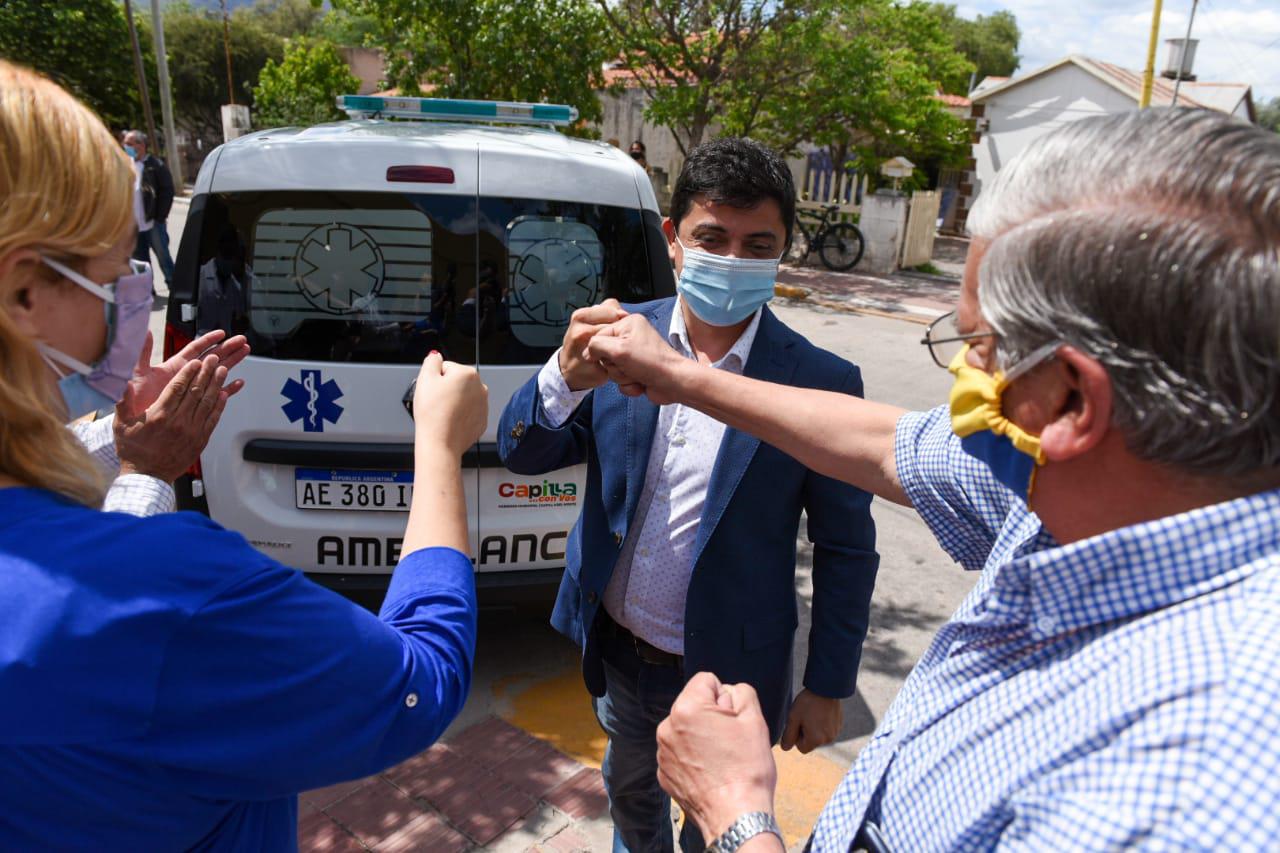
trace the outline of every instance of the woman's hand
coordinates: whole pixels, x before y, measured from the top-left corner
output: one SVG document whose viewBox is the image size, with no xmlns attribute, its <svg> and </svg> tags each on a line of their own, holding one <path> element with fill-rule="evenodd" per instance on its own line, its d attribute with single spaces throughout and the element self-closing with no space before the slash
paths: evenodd
<svg viewBox="0 0 1280 853">
<path fill-rule="evenodd" d="M 414 489 L 402 550 L 404 556 L 425 547 L 448 547 L 468 553 L 469 543 L 465 495 L 459 458 L 473 446 L 485 429 L 488 411 L 488 391 L 474 368 L 443 360 L 439 352 L 432 352 L 423 362 L 416 384 L 413 405 L 415 428 L 415 466 Z"/>
<path fill-rule="evenodd" d="M 227 370 L 215 353 L 187 361 L 165 385 L 156 400 L 133 417 L 127 414 L 133 407 L 130 390 L 126 391 L 125 399 L 117 408 L 114 423 L 114 436 L 122 474 L 145 474 L 171 483 L 198 460 L 220 418 L 229 396 L 237 390 L 228 391 L 226 386 Z"/>
<path fill-rule="evenodd" d="M 481 381 L 475 368 L 444 360 L 438 352 L 432 352 L 423 362 L 416 384 L 413 406 L 415 426 L 415 444 L 419 451 L 435 446 L 444 447 L 455 457 L 459 457 L 474 445 L 486 428 L 488 413 L 488 389 Z"/>
</svg>

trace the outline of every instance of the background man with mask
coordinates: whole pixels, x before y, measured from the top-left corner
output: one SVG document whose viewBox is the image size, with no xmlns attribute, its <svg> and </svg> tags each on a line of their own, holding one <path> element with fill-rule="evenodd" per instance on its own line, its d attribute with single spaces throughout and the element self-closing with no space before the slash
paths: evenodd
<svg viewBox="0 0 1280 853">
<path fill-rule="evenodd" d="M 589 465 L 582 514 L 569 539 L 567 567 L 552 620 L 556 628 L 583 646 L 583 674 L 609 745 L 603 768 L 619 850 L 672 850 L 669 801 L 657 785 L 655 731 L 689 674 L 704 670 L 754 685 L 761 698 L 770 739 L 805 752 L 834 740 L 841 728 L 840 699 L 852 695 L 877 564 L 868 494 L 813 472 L 778 450 L 683 406 L 659 406 L 622 396 L 599 365 L 581 358 L 584 344 L 597 329 L 628 314 L 612 300 L 574 313 L 561 350 L 508 402 L 498 430 L 500 454 L 512 472 L 538 475 L 585 461 Z M 662 223 L 678 278 L 678 297 L 635 307 L 634 320 L 660 332 L 682 357 L 722 373 L 824 389 L 841 396 L 862 394 L 859 370 L 812 345 L 781 323 L 766 307 L 794 217 L 795 193 L 790 172 L 777 155 L 751 140 L 725 138 L 698 147 L 686 161 L 672 197 L 671 218 Z M 812 624 L 803 690 L 791 703 L 793 638 L 797 624 L 794 569 L 798 521 L 805 510 L 813 549 Z M 680 841 L 686 850 L 703 848 L 696 827 L 688 820 Z"/>
<path fill-rule="evenodd" d="M 123 142 L 125 150 L 133 160 L 136 175 L 134 208 L 138 230 L 137 245 L 133 258 L 149 263 L 152 250 L 154 251 L 167 286 L 171 285 L 174 267 L 169 247 L 167 221 L 175 196 L 175 190 L 171 173 L 164 161 L 149 152 L 147 136 L 140 131 L 131 129 L 124 135 Z"/>
<path fill-rule="evenodd" d="M 932 356 L 957 375 L 949 406 L 922 413 L 720 375 L 686 362 L 632 317 L 592 338 L 587 356 L 606 360 L 628 392 L 695 405 L 786 449 L 811 466 L 916 509 L 957 562 L 983 576 L 925 653 L 816 825 L 811 849 L 844 853 L 858 834 L 879 835 L 895 850 L 1060 849 L 1273 849 L 1280 834 L 1280 681 L 1280 272 L 1280 136 L 1204 110 L 1149 110 L 1071 123 L 1041 138 L 985 188 L 968 222 L 974 234 L 955 329 L 930 331 Z M 661 779 L 709 836 L 755 824 L 745 815 L 771 811 L 774 770 L 753 690 L 697 675 L 659 732 Z M 750 850 L 778 849 L 769 835 L 757 835 Z"/>
</svg>

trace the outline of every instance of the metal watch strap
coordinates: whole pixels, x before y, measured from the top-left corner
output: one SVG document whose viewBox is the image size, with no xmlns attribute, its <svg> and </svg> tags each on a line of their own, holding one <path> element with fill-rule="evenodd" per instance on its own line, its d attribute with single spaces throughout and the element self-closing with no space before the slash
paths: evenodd
<svg viewBox="0 0 1280 853">
<path fill-rule="evenodd" d="M 725 832 L 709 844 L 705 853 L 733 853 L 748 840 L 764 832 L 774 833 L 782 842 L 782 833 L 773 815 L 768 812 L 749 812 L 737 818 Z"/>
</svg>

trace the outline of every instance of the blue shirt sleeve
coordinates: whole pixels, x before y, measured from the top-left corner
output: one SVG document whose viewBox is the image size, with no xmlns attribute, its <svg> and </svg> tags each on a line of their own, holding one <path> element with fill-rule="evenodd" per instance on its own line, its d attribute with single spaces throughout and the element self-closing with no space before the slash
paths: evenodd
<svg viewBox="0 0 1280 853">
<path fill-rule="evenodd" d="M 895 462 L 899 481 L 916 510 L 928 525 L 942 547 L 966 569 L 976 571 L 984 568 L 1017 498 L 991 472 L 984 464 L 964 451 L 951 428 L 948 407 L 941 406 L 925 412 L 910 412 L 899 418 L 895 433 Z"/>
<path fill-rule="evenodd" d="M 165 655 L 147 745 L 155 764 L 169 773 L 174 784 L 196 795 L 232 799 L 269 799 L 374 773 L 421 751 L 435 741 L 460 710 L 469 690 L 474 658 L 476 615 L 473 569 L 466 555 L 448 548 L 426 548 L 405 556 L 398 565 L 379 616 L 307 580 L 301 573 L 270 561 L 245 546 L 245 558 L 264 564 L 218 591 L 174 633 Z"/>
</svg>

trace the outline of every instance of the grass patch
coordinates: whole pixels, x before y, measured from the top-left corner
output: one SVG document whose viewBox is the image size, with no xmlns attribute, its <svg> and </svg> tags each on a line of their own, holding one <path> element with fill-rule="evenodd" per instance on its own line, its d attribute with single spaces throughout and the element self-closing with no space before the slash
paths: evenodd
<svg viewBox="0 0 1280 853">
<path fill-rule="evenodd" d="M 942 275 L 942 271 L 931 262 L 926 262 L 926 263 L 910 268 L 915 272 L 933 275 Z"/>
</svg>

